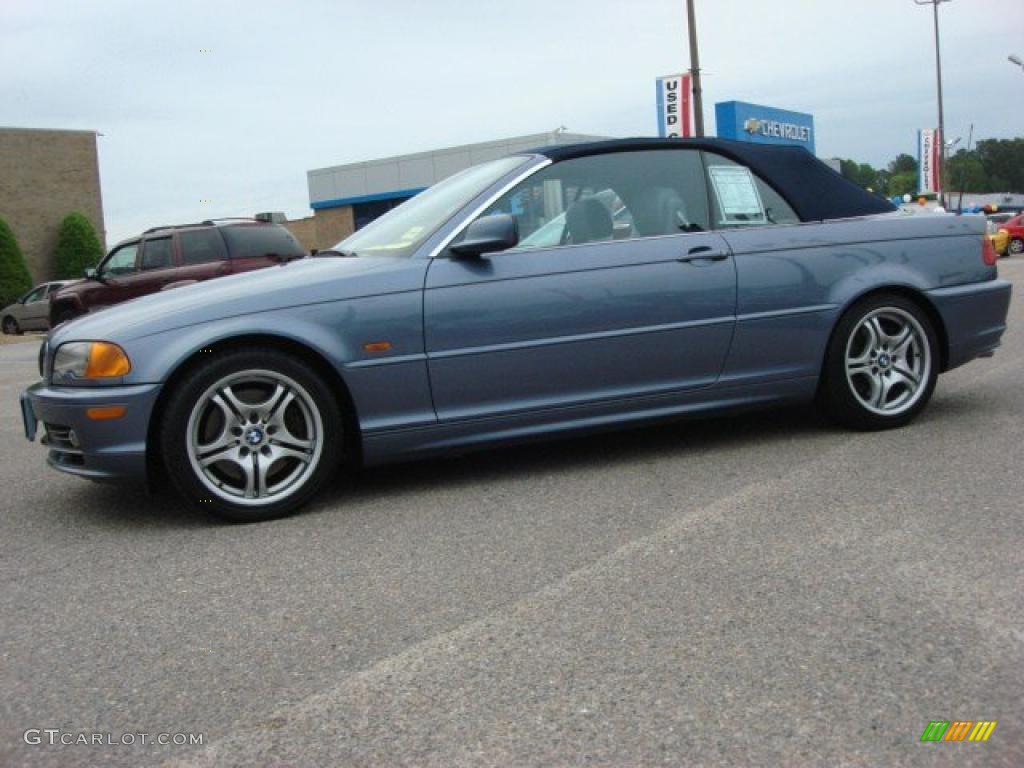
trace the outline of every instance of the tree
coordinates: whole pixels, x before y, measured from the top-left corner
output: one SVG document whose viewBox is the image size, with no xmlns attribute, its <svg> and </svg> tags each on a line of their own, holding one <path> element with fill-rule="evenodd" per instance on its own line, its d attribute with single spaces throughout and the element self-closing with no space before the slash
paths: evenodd
<svg viewBox="0 0 1024 768">
<path fill-rule="evenodd" d="M 861 163 L 848 159 L 844 159 L 840 161 L 841 172 L 843 176 L 864 188 L 879 192 L 879 181 L 878 172 L 870 165 L 866 163 Z"/>
<path fill-rule="evenodd" d="M 28 291 L 32 286 L 32 280 L 22 253 L 13 232 L 5 221 L 0 217 L 0 308 L 9 304 Z"/>
<path fill-rule="evenodd" d="M 996 191 L 993 187 L 991 179 L 985 170 L 984 166 L 976 151 L 969 151 L 962 149 L 948 159 L 944 171 L 946 179 L 945 187 L 950 190 L 961 191 L 972 193 L 982 193 Z"/>
<path fill-rule="evenodd" d="M 906 153 L 901 153 L 892 161 L 888 164 L 888 169 L 891 174 L 905 173 L 910 172 L 917 173 L 918 169 L 918 164 L 916 159 L 912 156 Z"/>
<path fill-rule="evenodd" d="M 1024 137 L 1013 139 L 989 139 L 978 141 L 975 151 L 993 188 L 985 191 L 997 192 L 1024 193 Z"/>
<path fill-rule="evenodd" d="M 58 232 L 58 242 L 55 257 L 55 265 L 56 279 L 68 279 L 81 277 L 86 268 L 95 266 L 103 256 L 103 251 L 91 221 L 81 213 L 74 212 L 69 214 L 63 219 Z"/>
<path fill-rule="evenodd" d="M 918 174 L 916 170 L 911 171 L 904 171 L 893 173 L 889 178 L 888 187 L 887 192 L 889 196 L 901 196 L 908 194 L 915 195 L 918 191 Z"/>
</svg>

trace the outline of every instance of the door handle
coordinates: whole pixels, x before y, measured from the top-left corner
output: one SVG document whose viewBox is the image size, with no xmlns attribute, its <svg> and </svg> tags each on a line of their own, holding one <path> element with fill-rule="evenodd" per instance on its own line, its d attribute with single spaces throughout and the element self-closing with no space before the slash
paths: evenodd
<svg viewBox="0 0 1024 768">
<path fill-rule="evenodd" d="M 729 257 L 729 251 L 715 250 L 708 246 L 699 246 L 690 249 L 686 255 L 676 260 L 683 263 L 723 261 Z"/>
</svg>

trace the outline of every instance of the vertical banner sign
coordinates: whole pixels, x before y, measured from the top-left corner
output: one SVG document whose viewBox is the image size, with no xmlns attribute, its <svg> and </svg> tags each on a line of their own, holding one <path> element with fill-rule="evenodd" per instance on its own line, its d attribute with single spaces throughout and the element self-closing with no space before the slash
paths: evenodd
<svg viewBox="0 0 1024 768">
<path fill-rule="evenodd" d="M 939 177 L 939 154 L 941 146 L 941 137 L 937 129 L 921 129 L 919 133 L 918 158 L 919 172 L 919 193 L 938 193 L 941 189 L 941 181 Z"/>
<path fill-rule="evenodd" d="M 687 73 L 656 78 L 656 88 L 658 131 L 658 136 L 674 138 L 692 136 L 691 122 L 691 97 L 692 91 L 691 76 Z"/>
</svg>

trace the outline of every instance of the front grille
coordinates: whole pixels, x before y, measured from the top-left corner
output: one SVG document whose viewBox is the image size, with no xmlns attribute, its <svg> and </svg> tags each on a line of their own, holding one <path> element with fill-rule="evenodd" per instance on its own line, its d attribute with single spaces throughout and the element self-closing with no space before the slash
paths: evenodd
<svg viewBox="0 0 1024 768">
<path fill-rule="evenodd" d="M 81 450 L 73 445 L 70 439 L 70 435 L 71 429 L 67 426 L 48 423 L 44 423 L 45 433 L 42 439 L 42 443 L 55 451 L 79 455 L 81 454 Z"/>
</svg>

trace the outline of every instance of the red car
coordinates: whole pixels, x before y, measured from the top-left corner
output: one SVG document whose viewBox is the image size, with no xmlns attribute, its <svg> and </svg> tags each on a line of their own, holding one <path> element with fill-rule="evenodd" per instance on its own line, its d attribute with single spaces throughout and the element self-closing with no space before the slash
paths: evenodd
<svg viewBox="0 0 1024 768">
<path fill-rule="evenodd" d="M 68 285 L 51 297 L 50 306 L 51 327 L 88 312 L 159 291 L 226 275 L 258 269 L 307 255 L 287 228 L 274 223 L 250 219 L 236 220 L 222 219 L 188 225 L 159 227 L 148 230 L 139 237 L 124 241 L 113 248 L 96 269 L 86 269 L 85 279 Z"/>
<path fill-rule="evenodd" d="M 1007 248 L 1008 255 L 1014 256 L 1021 255 L 1024 251 L 1024 213 L 1018 213 L 1007 221 L 998 225 L 998 230 L 1005 230 L 1009 237 L 1009 242 Z"/>
</svg>

